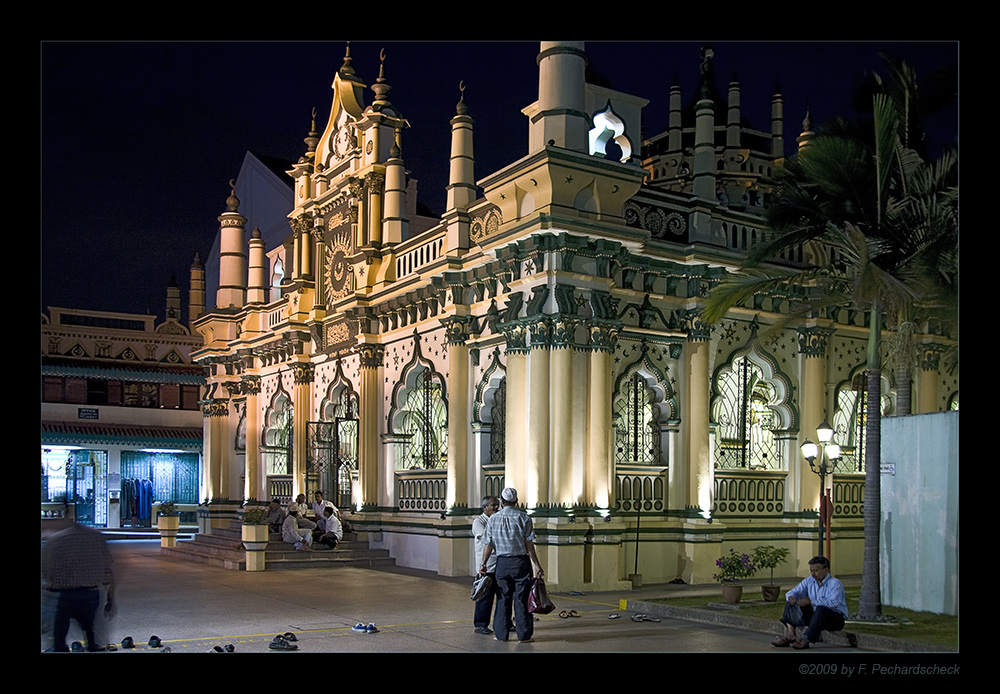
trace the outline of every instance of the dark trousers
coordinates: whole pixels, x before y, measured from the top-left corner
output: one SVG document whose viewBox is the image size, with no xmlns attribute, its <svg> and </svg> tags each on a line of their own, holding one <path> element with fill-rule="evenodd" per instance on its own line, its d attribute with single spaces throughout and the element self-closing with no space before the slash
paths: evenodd
<svg viewBox="0 0 1000 694">
<path fill-rule="evenodd" d="M 94 625 L 97 611 L 100 601 L 100 590 L 96 588 L 78 588 L 58 591 L 58 598 L 56 606 L 54 621 L 54 650 L 60 652 L 68 651 L 66 640 L 71 620 L 75 619 L 86 634 L 88 650 L 96 652 L 100 647 L 96 640 Z"/>
<path fill-rule="evenodd" d="M 807 627 L 805 634 L 806 639 L 811 643 L 819 641 L 823 630 L 830 631 L 839 631 L 843 629 L 845 622 L 843 615 L 836 610 L 823 606 L 814 607 L 810 605 L 802 606 L 786 602 L 783 614 L 779 621 L 784 624 L 798 627 L 803 626 Z"/>
<path fill-rule="evenodd" d="M 499 556 L 496 564 L 497 602 L 494 618 L 494 630 L 497 640 L 506 641 L 509 635 L 512 610 L 514 618 L 517 638 L 522 641 L 531 638 L 533 634 L 533 615 L 528 612 L 528 601 L 533 574 L 529 556 Z"/>
<path fill-rule="evenodd" d="M 474 615 L 474 627 L 479 628 L 489 626 L 494 606 L 494 600 L 497 595 L 496 572 L 491 572 L 486 574 L 491 578 L 493 582 L 490 590 L 482 597 L 476 601 Z"/>
</svg>

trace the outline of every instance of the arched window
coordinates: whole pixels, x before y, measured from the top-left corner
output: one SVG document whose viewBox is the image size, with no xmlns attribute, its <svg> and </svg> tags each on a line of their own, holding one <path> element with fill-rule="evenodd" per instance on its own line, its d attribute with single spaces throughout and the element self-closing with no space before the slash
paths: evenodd
<svg viewBox="0 0 1000 694">
<path fill-rule="evenodd" d="M 279 475 L 292 474 L 293 420 L 293 411 L 290 399 L 285 393 L 279 392 L 275 396 L 271 406 L 265 416 L 264 434 L 262 438 L 261 452 L 267 474 Z"/>
<path fill-rule="evenodd" d="M 630 378 L 623 378 L 616 393 L 613 408 L 613 417 L 615 433 L 615 464 L 637 464 L 662 465 L 660 428 L 658 423 L 659 417 L 659 409 L 654 403 L 655 394 L 637 370 Z"/>
<path fill-rule="evenodd" d="M 505 445 L 507 381 L 504 376 L 494 394 L 494 401 L 490 411 L 492 419 L 490 427 L 490 464 L 505 465 Z"/>
<path fill-rule="evenodd" d="M 397 469 L 434 468 L 443 468 L 447 466 L 447 409 L 443 397 L 443 387 L 438 375 L 423 367 L 417 374 L 412 388 L 405 392 L 403 403 L 398 414 L 394 419 L 397 423 L 396 433 L 405 435 L 408 440 L 402 447 L 401 458 L 397 464 Z"/>
<path fill-rule="evenodd" d="M 713 419 L 717 424 L 715 452 L 715 467 L 729 469 L 781 469 L 781 459 L 778 446 L 773 431 L 777 426 L 778 419 L 771 406 L 776 400 L 776 394 L 773 386 L 765 380 L 762 368 L 744 355 L 734 360 L 730 367 L 723 369 L 717 377 L 716 388 L 718 395 L 713 405 Z"/>
<path fill-rule="evenodd" d="M 859 473 L 865 471 L 866 428 L 868 419 L 867 388 L 867 373 L 862 369 L 855 374 L 850 381 L 841 385 L 837 392 L 837 409 L 834 414 L 832 425 L 834 429 L 834 443 L 840 445 L 841 455 L 836 464 L 836 472 L 850 472 Z M 882 414 L 888 414 L 891 409 L 891 400 L 886 394 L 888 390 L 888 381 L 883 377 L 881 402 Z"/>
<path fill-rule="evenodd" d="M 329 388 L 330 397 L 321 404 L 320 417 L 321 421 L 310 423 L 307 430 L 310 441 L 308 448 L 309 492 L 320 491 L 339 508 L 350 507 L 352 502 L 351 493 L 351 472 L 358 469 L 358 435 L 359 403 L 357 395 L 346 382 L 338 382 Z"/>
</svg>

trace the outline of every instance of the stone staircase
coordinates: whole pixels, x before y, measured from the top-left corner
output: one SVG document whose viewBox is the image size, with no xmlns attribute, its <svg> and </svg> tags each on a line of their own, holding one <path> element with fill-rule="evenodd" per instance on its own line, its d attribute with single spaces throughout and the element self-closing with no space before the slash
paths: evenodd
<svg viewBox="0 0 1000 694">
<path fill-rule="evenodd" d="M 324 545 L 314 544 L 312 552 L 296 551 L 293 544 L 283 542 L 279 533 L 271 533 L 265 555 L 265 570 L 313 568 L 334 568 L 342 566 L 356 566 L 365 567 L 395 565 L 395 560 L 389 556 L 388 550 L 370 548 L 367 540 L 360 539 L 358 533 L 345 533 L 343 540 L 335 550 L 329 550 Z M 190 561 L 199 562 L 233 570 L 246 570 L 246 552 L 242 547 L 241 524 L 235 520 L 228 528 L 213 528 L 210 534 L 197 533 L 192 540 L 179 540 L 174 548 L 161 548 L 162 554 Z"/>
</svg>

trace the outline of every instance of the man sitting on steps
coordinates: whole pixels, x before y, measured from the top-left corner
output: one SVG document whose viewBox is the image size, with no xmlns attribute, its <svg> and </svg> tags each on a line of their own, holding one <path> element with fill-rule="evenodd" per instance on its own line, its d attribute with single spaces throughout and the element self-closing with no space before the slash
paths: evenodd
<svg viewBox="0 0 1000 694">
<path fill-rule="evenodd" d="M 295 503 L 289 504 L 288 514 L 283 523 L 282 528 L 282 539 L 284 542 L 293 543 L 296 550 L 311 551 L 312 536 L 312 532 L 311 528 L 302 528 L 298 527 L 299 506 Z"/>
</svg>

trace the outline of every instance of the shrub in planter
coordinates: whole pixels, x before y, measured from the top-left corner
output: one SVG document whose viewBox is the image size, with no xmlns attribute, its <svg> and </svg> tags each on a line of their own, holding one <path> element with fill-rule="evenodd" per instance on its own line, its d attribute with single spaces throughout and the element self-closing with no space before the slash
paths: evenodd
<svg viewBox="0 0 1000 694">
<path fill-rule="evenodd" d="M 790 550 L 786 548 L 779 548 L 769 545 L 759 545 L 752 551 L 751 560 L 757 567 L 769 569 L 770 573 L 769 584 L 762 585 L 762 595 L 765 601 L 772 602 L 776 601 L 780 592 L 780 587 L 773 584 L 773 572 L 774 568 L 785 561 L 790 554 Z"/>
</svg>

